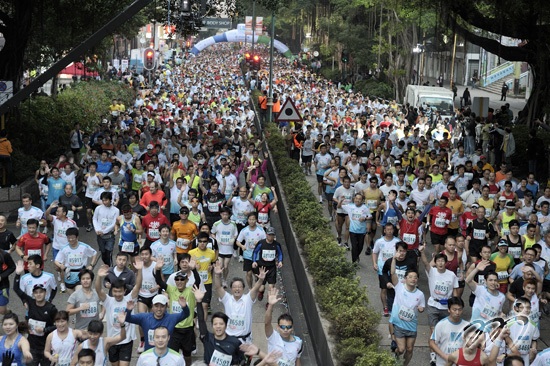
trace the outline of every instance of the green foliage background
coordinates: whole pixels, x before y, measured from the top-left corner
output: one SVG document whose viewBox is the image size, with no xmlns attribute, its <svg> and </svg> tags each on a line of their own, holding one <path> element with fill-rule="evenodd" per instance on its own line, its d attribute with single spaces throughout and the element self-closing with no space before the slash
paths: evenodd
<svg viewBox="0 0 550 366">
<path fill-rule="evenodd" d="M 76 122 L 80 123 L 82 131 L 92 132 L 94 126 L 101 121 L 102 116 L 106 114 L 113 98 L 122 99 L 126 105 L 132 105 L 135 99 L 135 91 L 128 86 L 119 82 L 96 81 L 72 83 L 70 88 L 54 97 L 48 96 L 39 96 L 27 99 L 21 106 L 19 110 L 8 115 L 7 123 L 8 137 L 14 149 L 13 163 L 16 182 L 20 183 L 30 176 L 38 169 L 40 160 L 45 159 L 49 162 L 69 150 L 69 134 Z"/>
</svg>

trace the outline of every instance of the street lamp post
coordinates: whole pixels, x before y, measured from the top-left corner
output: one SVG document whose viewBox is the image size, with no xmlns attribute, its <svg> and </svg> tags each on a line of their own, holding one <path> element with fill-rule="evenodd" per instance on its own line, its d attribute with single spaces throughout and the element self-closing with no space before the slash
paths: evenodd
<svg viewBox="0 0 550 366">
<path fill-rule="evenodd" d="M 421 69 L 421 55 L 424 51 L 424 48 L 422 44 L 418 44 L 412 49 L 413 54 L 417 54 L 418 55 L 417 60 L 417 77 L 416 84 L 419 85 L 420 85 L 421 81 L 420 79 Z"/>
<path fill-rule="evenodd" d="M 275 13 L 276 12 L 272 11 L 271 20 L 271 29 L 270 52 L 270 60 L 269 83 L 269 94 L 267 103 L 268 109 L 268 122 L 272 122 L 273 100 L 273 63 L 274 51 L 273 53 L 274 47 L 275 17 Z"/>
</svg>

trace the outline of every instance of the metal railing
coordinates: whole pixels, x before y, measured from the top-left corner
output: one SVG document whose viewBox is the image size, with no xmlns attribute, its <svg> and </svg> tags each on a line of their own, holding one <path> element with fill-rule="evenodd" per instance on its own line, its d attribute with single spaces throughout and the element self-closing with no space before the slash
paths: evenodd
<svg viewBox="0 0 550 366">
<path fill-rule="evenodd" d="M 509 61 L 508 61 L 488 71 L 486 77 L 480 80 L 481 86 L 486 86 L 507 76 L 513 73 L 514 69 L 514 63 Z"/>
</svg>

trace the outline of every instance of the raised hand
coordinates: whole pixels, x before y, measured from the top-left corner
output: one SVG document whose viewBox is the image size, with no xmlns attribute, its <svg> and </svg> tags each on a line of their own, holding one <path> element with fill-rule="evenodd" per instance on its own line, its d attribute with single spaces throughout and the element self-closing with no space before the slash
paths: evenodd
<svg viewBox="0 0 550 366">
<path fill-rule="evenodd" d="M 196 269 L 197 263 L 196 257 L 192 257 L 190 261 L 189 262 L 189 266 L 190 270 L 192 270 Z"/>
<path fill-rule="evenodd" d="M 256 345 L 252 344 L 245 344 L 247 343 L 240 345 L 239 348 L 245 355 L 250 356 L 254 356 L 258 353 L 259 349 Z"/>
<path fill-rule="evenodd" d="M 269 364 L 274 364 L 283 356 L 283 352 L 279 350 L 275 350 L 275 351 L 270 352 L 264 359 L 265 362 Z"/>
<path fill-rule="evenodd" d="M 221 260 L 217 260 L 214 267 L 214 271 L 215 275 L 221 275 L 223 273 L 223 269 Z"/>
<path fill-rule="evenodd" d="M 19 260 L 16 265 L 16 273 L 17 275 L 21 275 L 24 271 L 24 262 L 21 260 Z"/>
<path fill-rule="evenodd" d="M 283 297 L 279 297 L 279 291 L 277 288 L 273 288 L 269 290 L 268 303 L 271 305 L 275 305 L 281 301 Z"/>
<path fill-rule="evenodd" d="M 201 302 L 204 297 L 204 296 L 206 293 L 206 291 L 202 291 L 198 286 L 194 285 L 193 288 L 193 293 L 195 297 L 196 301 L 197 302 Z"/>
<path fill-rule="evenodd" d="M 108 274 L 109 266 L 105 264 L 99 268 L 97 276 L 98 275 L 100 277 L 104 277 Z"/>
<path fill-rule="evenodd" d="M 141 270 L 143 267 L 143 260 L 138 256 L 136 256 L 135 259 L 134 268 L 137 270 Z"/>
<path fill-rule="evenodd" d="M 2 366 L 11 366 L 12 363 L 15 357 L 15 356 L 12 352 L 8 350 L 9 351 L 4 352 L 2 356 L 3 358 L 2 362 Z M 32 355 L 31 358 L 32 360 Z"/>
<path fill-rule="evenodd" d="M 126 310 L 130 312 L 134 309 L 136 304 L 135 303 L 133 300 L 129 300 L 127 303 Z"/>
<path fill-rule="evenodd" d="M 164 265 L 164 261 L 163 257 L 159 256 L 156 261 L 155 268 L 155 270 L 159 271 L 162 270 L 162 269 Z"/>
<path fill-rule="evenodd" d="M 256 275 L 257 278 L 263 281 L 265 279 L 267 272 L 266 268 L 264 267 L 260 267 L 259 270 L 259 274 Z"/>
<path fill-rule="evenodd" d="M 126 313 L 127 312 L 121 311 L 123 312 L 118 312 L 117 316 L 117 320 L 119 324 L 123 324 L 125 323 Z"/>
</svg>

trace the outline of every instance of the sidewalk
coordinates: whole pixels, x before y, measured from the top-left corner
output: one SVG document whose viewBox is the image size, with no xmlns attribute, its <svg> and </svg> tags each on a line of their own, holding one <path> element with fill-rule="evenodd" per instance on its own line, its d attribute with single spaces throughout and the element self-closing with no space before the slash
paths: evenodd
<svg viewBox="0 0 550 366">
<path fill-rule="evenodd" d="M 382 303 L 380 297 L 380 290 L 378 284 L 378 275 L 373 269 L 372 260 L 372 256 L 366 256 L 363 251 L 360 258 L 359 268 L 356 275 L 360 277 L 361 285 L 366 286 L 370 305 L 372 308 L 382 312 Z M 413 357 L 409 366 L 423 366 L 427 365 L 430 359 L 429 340 L 431 334 L 426 311 L 418 316 L 418 333 L 415 345 Z M 550 341 L 550 318 L 543 315 L 540 322 L 541 328 L 541 336 L 538 343 L 538 349 L 542 350 L 549 347 Z M 378 327 L 378 331 L 381 336 L 380 346 L 389 349 L 391 341 L 389 334 L 388 325 L 389 317 L 382 317 Z M 420 264 L 420 269 L 418 287 L 424 292 L 427 303 L 429 296 L 429 291 L 427 278 L 422 264 Z M 462 298 L 466 304 L 463 314 L 464 320 L 469 320 L 471 316 L 471 308 L 468 304 L 468 299 L 471 292 L 467 285 Z M 313 174 L 306 177 L 315 196 L 318 197 L 316 176 Z M 428 240 L 426 251 L 427 256 L 430 257 L 433 251 L 433 247 Z M 329 217 L 326 199 L 322 204 L 325 217 Z M 337 235 L 334 222 L 330 222 L 331 229 L 336 239 Z M 378 228 L 375 239 L 380 238 L 382 229 Z M 348 260 L 351 260 L 351 251 L 348 251 Z"/>
<path fill-rule="evenodd" d="M 504 104 L 508 103 L 510 104 L 510 108 L 516 117 L 519 111 L 523 110 L 526 103 L 526 99 L 514 98 L 508 97 L 506 101 L 500 101 L 500 94 L 495 94 L 478 88 L 472 89 L 470 85 L 457 85 L 457 96 L 455 99 L 455 107 L 460 107 L 460 100 L 466 88 L 470 91 L 470 95 L 472 99 L 476 97 L 489 97 L 489 106 L 495 110 L 500 109 Z M 429 81 L 431 85 L 435 85 L 436 88 L 437 86 L 435 78 L 424 78 L 424 82 Z M 450 89 L 449 81 L 445 79 L 444 84 L 444 88 Z"/>
</svg>

